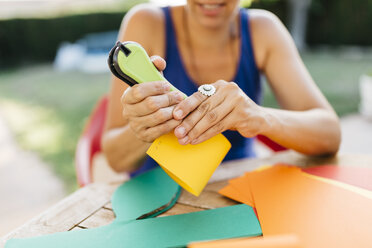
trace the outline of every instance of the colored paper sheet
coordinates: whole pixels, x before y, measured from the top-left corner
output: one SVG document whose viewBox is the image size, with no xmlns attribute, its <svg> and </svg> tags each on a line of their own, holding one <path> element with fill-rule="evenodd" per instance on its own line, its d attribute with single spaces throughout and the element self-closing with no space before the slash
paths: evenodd
<svg viewBox="0 0 372 248">
<path fill-rule="evenodd" d="M 118 247 L 184 247 L 189 243 L 195 241 L 223 239 L 230 238 L 248 236 L 260 236 L 262 233 L 256 217 L 251 207 L 242 204 L 228 207 L 179 215 L 139 220 L 135 220 L 130 222 L 116 221 L 112 224 L 100 228 L 81 230 L 55 234 L 39 237 L 24 239 L 13 239 L 7 242 L 5 248 L 41 248 L 52 247 L 56 248 L 65 247 L 73 248 Z"/>
<path fill-rule="evenodd" d="M 254 201 L 252 194 L 250 190 L 251 187 L 250 187 L 249 183 L 243 175 L 243 176 L 229 180 L 229 184 L 223 188 L 219 190 L 219 193 L 225 196 L 234 200 L 248 205 L 254 208 L 255 208 Z M 261 171 L 266 169 L 271 168 L 272 165 L 262 165 L 255 169 L 254 171 Z"/>
<path fill-rule="evenodd" d="M 251 189 L 255 202 L 256 208 L 264 235 L 274 235 L 290 233 L 296 234 L 303 243 L 304 247 L 336 247 L 340 248 L 353 247 L 364 248 L 371 247 L 372 241 L 371 229 L 372 223 L 372 197 L 358 188 L 331 180 L 318 177 L 304 173 L 299 168 L 284 166 L 275 166 L 269 169 L 247 175 L 250 181 Z"/>
<path fill-rule="evenodd" d="M 160 137 L 154 141 L 146 153 L 155 160 L 166 172 L 166 173 L 182 187 L 186 190 L 195 195 L 198 196 L 206 185 L 215 170 L 222 161 L 231 147 L 230 142 L 221 134 L 219 134 L 202 143 L 195 145 L 180 145 L 177 138 L 171 133 Z"/>
<path fill-rule="evenodd" d="M 244 203 L 254 208 L 254 201 L 252 193 L 250 189 L 249 180 L 248 182 L 245 178 L 245 176 L 242 177 L 233 179 L 228 182 L 240 193 L 240 194 L 244 196 Z"/>
<path fill-rule="evenodd" d="M 229 184 L 224 187 L 217 192 L 229 198 L 234 200 L 245 204 L 250 206 L 254 208 L 254 202 L 251 195 L 250 191 L 250 187 L 246 188 L 241 188 L 240 186 L 240 182 L 238 183 L 237 184 L 238 180 L 245 180 L 244 177 L 240 177 L 242 178 L 236 178 L 229 181 Z"/>
<path fill-rule="evenodd" d="M 222 240 L 201 242 L 197 243 L 193 243 L 188 246 L 190 248 L 301 248 L 303 247 L 300 242 L 297 236 L 293 235 L 277 235 L 275 236 L 270 236 L 250 238 L 241 238 Z"/>
<path fill-rule="evenodd" d="M 251 206 L 252 203 L 248 202 L 246 198 L 234 187 L 230 184 L 227 185 L 219 191 L 219 193 L 229 198 L 238 202 L 244 203 L 245 204 Z"/>
<path fill-rule="evenodd" d="M 322 165 L 324 166 L 319 166 L 302 169 L 305 172 L 313 175 L 327 178 L 343 182 L 352 185 L 366 189 L 372 191 L 372 168 L 362 167 L 358 167 L 330 165 Z"/>
<path fill-rule="evenodd" d="M 311 167 L 307 168 L 303 168 L 302 171 L 307 173 L 313 175 L 330 179 L 352 185 L 372 191 L 372 168 L 358 167 L 345 166 L 331 165 L 323 165 L 319 166 Z M 242 177 L 236 178 L 229 181 L 229 184 L 220 190 L 219 193 L 227 197 L 239 202 L 246 204 L 255 208 L 255 206 L 250 189 L 249 180 L 243 175 Z M 253 171 L 260 171 L 272 167 L 267 165 L 266 166 L 262 166 Z M 293 166 L 292 164 L 287 166 Z"/>
<path fill-rule="evenodd" d="M 156 168 L 131 179 L 120 186 L 114 193 L 112 199 L 112 204 L 117 220 L 127 221 L 129 220 L 133 220 L 163 206 L 162 211 L 158 211 L 156 214 L 160 214 L 174 205 L 179 195 L 180 187 L 160 168 Z"/>
</svg>

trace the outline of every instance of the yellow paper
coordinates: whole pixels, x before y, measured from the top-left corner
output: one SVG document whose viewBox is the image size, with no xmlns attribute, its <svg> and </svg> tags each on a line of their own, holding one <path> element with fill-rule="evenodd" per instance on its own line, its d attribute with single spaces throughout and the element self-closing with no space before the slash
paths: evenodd
<svg viewBox="0 0 372 248">
<path fill-rule="evenodd" d="M 186 190 L 197 196 L 200 194 L 215 170 L 222 161 L 231 147 L 230 143 L 221 133 L 197 145 L 180 145 L 172 132 L 168 134 L 164 135 L 155 140 L 147 151 L 147 154 L 155 160 L 173 180 Z"/>
</svg>

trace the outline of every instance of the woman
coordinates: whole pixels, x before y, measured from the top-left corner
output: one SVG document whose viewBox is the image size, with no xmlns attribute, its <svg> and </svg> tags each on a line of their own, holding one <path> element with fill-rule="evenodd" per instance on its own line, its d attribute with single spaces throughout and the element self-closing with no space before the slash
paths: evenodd
<svg viewBox="0 0 372 248">
<path fill-rule="evenodd" d="M 180 93 L 169 91 L 169 85 L 165 82 L 151 82 L 134 86 L 130 88 L 115 77 L 112 83 L 107 121 L 102 143 L 103 149 L 110 164 L 115 171 L 135 171 L 152 141 L 166 133 L 173 132 L 182 144 L 197 144 L 221 132 L 231 141 L 232 147 L 225 160 L 254 156 L 251 137 L 262 134 L 286 147 L 308 155 L 336 154 L 340 143 L 340 129 L 337 116 L 330 105 L 314 83 L 303 63 L 288 32 L 278 18 L 268 11 L 239 9 L 239 0 L 188 0 L 186 5 L 162 9 L 148 5 L 140 5 L 131 10 L 124 19 L 119 36 L 121 41 L 128 40 L 135 41 L 141 44 L 152 57 L 153 63 L 175 87 L 189 96 L 185 101 Z M 282 110 L 259 106 L 261 90 L 260 73 L 264 73 Z M 204 95 L 196 89 L 202 84 L 212 84 L 217 91 L 211 96 Z M 145 163 L 138 172 L 151 168 L 157 164 L 147 157 Z"/>
</svg>

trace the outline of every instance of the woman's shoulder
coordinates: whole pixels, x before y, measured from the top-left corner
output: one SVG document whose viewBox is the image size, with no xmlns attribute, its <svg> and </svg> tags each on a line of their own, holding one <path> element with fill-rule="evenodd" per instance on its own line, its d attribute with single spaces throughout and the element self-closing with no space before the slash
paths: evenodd
<svg viewBox="0 0 372 248">
<path fill-rule="evenodd" d="M 261 9 L 249 9 L 247 10 L 249 17 L 250 26 L 258 31 L 273 31 L 278 28 L 282 24 L 279 18 L 273 13 L 269 11 Z"/>
<path fill-rule="evenodd" d="M 132 8 L 125 16 L 122 23 L 120 33 L 121 31 L 120 38 L 124 40 L 131 40 L 139 42 L 150 54 L 158 53 L 158 49 L 156 44 L 162 43 L 164 36 L 164 11 L 159 7 L 152 4 L 139 4 Z"/>
<path fill-rule="evenodd" d="M 126 15 L 126 18 L 131 20 L 133 19 L 140 24 L 143 23 L 150 23 L 155 24 L 163 19 L 163 12 L 161 8 L 155 5 L 147 3 L 143 4 L 139 4 L 130 9 Z"/>
<path fill-rule="evenodd" d="M 252 41 L 257 64 L 260 69 L 263 69 L 268 51 L 273 49 L 277 49 L 280 42 L 284 37 L 288 36 L 288 32 L 281 21 L 276 15 L 269 11 L 260 9 L 249 9 L 245 11 L 247 11 L 249 18 L 249 23 Z"/>
</svg>

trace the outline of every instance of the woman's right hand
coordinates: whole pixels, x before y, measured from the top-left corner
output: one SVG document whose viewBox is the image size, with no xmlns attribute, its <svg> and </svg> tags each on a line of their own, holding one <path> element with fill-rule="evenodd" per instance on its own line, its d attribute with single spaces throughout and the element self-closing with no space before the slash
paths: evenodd
<svg viewBox="0 0 372 248">
<path fill-rule="evenodd" d="M 136 137 L 145 142 L 153 142 L 154 140 L 162 135 L 170 132 L 181 123 L 181 120 L 174 120 L 172 114 L 175 106 L 184 99 L 183 93 L 176 91 L 170 91 L 171 87 L 170 83 L 165 81 L 158 81 L 154 82 L 147 82 L 130 87 L 122 94 L 121 101 L 123 108 L 123 117 L 127 120 L 130 127 L 136 135 Z M 159 57 L 153 57 L 152 60 L 155 66 L 161 71 L 166 67 L 164 61 Z"/>
</svg>

